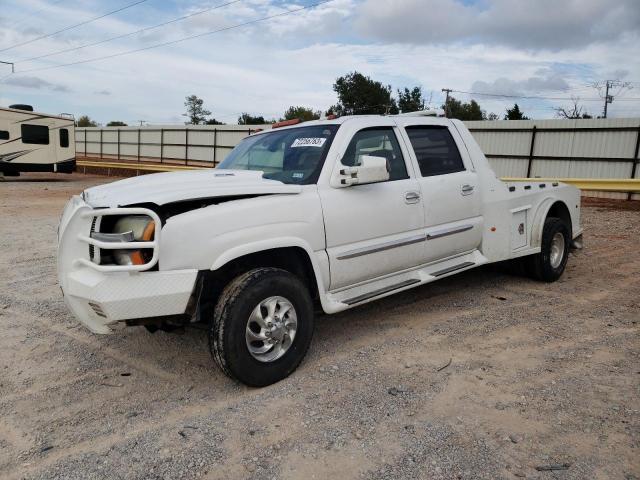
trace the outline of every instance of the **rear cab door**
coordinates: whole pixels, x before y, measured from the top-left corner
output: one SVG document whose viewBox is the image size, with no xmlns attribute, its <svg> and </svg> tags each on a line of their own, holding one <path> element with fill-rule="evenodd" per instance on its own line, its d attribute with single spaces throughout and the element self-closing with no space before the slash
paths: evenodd
<svg viewBox="0 0 640 480">
<path fill-rule="evenodd" d="M 424 245 L 423 262 L 429 263 L 472 251 L 480 247 L 483 228 L 482 205 L 480 190 L 481 186 L 474 166 L 461 137 L 448 119 L 416 117 L 396 117 L 396 122 L 410 153 L 411 159 L 414 163 L 424 203 L 426 238 Z"/>
</svg>

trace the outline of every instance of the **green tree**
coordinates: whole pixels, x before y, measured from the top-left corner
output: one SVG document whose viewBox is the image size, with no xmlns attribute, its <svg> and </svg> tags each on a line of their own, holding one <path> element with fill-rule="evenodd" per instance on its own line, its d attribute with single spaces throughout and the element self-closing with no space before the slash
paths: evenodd
<svg viewBox="0 0 640 480">
<path fill-rule="evenodd" d="M 474 100 L 472 100 L 468 103 L 464 103 L 450 96 L 446 104 L 442 106 L 446 113 L 447 117 L 462 120 L 486 120 L 486 113 L 481 109 L 479 104 Z"/>
<path fill-rule="evenodd" d="M 98 123 L 90 119 L 90 117 L 86 115 L 82 115 L 76 120 L 75 125 L 77 127 L 96 127 Z"/>
<path fill-rule="evenodd" d="M 280 121 L 299 119 L 303 121 L 315 120 L 319 119 L 321 115 L 321 111 L 314 111 L 313 109 L 302 106 L 291 106 L 285 111 L 284 116 Z"/>
<path fill-rule="evenodd" d="M 262 116 L 253 116 L 245 112 L 240 115 L 238 119 L 238 125 L 261 125 L 265 124 L 274 123 L 274 120 L 267 120 Z"/>
<path fill-rule="evenodd" d="M 506 109 L 506 113 L 504 117 L 505 120 L 529 120 L 529 118 L 523 114 L 523 113 L 520 109 L 517 103 L 515 103 L 513 107 L 510 109 Z"/>
<path fill-rule="evenodd" d="M 128 126 L 127 124 L 121 121 L 109 121 L 106 126 L 109 127 Z"/>
<path fill-rule="evenodd" d="M 222 125 L 225 123 L 223 122 L 218 121 L 214 118 L 209 118 L 203 123 L 206 125 Z"/>
<path fill-rule="evenodd" d="M 339 115 L 385 114 L 394 114 L 398 113 L 398 108 L 395 100 L 392 96 L 392 90 L 390 85 L 385 86 L 380 82 L 372 80 L 371 78 L 358 72 L 352 72 L 337 79 L 333 86 L 334 91 L 338 94 L 338 103 L 328 110 Z"/>
<path fill-rule="evenodd" d="M 206 117 L 212 113 L 205 109 L 203 105 L 205 101 L 195 95 L 185 97 L 184 107 L 185 105 L 187 112 L 181 115 L 188 118 L 190 120 L 185 124 L 191 124 L 196 125 L 204 123 L 206 121 Z"/>
<path fill-rule="evenodd" d="M 425 109 L 425 103 L 423 96 L 422 89 L 416 86 L 411 90 L 405 87 L 403 91 L 398 90 L 398 107 L 401 112 L 405 113 L 419 111 Z"/>
</svg>

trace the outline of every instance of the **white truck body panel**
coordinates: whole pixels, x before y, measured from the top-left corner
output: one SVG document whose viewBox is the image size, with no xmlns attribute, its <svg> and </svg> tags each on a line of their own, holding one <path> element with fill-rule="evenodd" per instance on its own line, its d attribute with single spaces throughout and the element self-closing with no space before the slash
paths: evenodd
<svg viewBox="0 0 640 480">
<path fill-rule="evenodd" d="M 573 238 L 580 236 L 580 191 L 568 185 L 544 182 L 508 185 L 497 178 L 470 133 L 459 121 L 430 117 L 398 116 L 394 117 L 362 116 L 304 123 L 300 126 L 340 125 L 315 184 L 295 185 L 264 179 L 261 172 L 228 170 L 199 171 L 148 175 L 89 189 L 71 201 L 62 217 L 59 235 L 59 276 L 67 302 L 74 314 L 93 331 L 104 334 L 125 318 L 127 308 L 133 312 L 129 319 L 182 313 L 195 290 L 198 271 L 217 271 L 239 257 L 278 248 L 300 248 L 309 258 L 317 286 L 317 295 L 325 312 L 333 313 L 484 264 L 539 253 L 543 225 L 549 209 L 560 201 L 569 213 Z M 91 231 L 91 209 L 144 206 L 169 206 L 200 199 L 206 203 L 165 219 L 153 251 L 158 260 L 156 271 L 95 271 L 86 241 L 77 238 Z M 354 135 L 363 129 L 392 128 L 405 163 L 407 178 L 392 181 L 335 188 L 344 170 L 341 161 Z M 423 177 L 406 127 L 431 126 L 449 130 L 462 159 L 464 170 L 448 174 Z"/>
</svg>

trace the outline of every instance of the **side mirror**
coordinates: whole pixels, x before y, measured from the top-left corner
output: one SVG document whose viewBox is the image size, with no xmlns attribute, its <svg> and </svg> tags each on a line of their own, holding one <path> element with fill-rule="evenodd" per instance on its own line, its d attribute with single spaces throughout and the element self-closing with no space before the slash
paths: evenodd
<svg viewBox="0 0 640 480">
<path fill-rule="evenodd" d="M 364 155 L 360 157 L 361 164 L 357 166 L 353 166 L 349 167 L 341 165 L 338 172 L 332 180 L 331 185 L 337 188 L 360 184 L 366 184 L 382 182 L 389 180 L 389 173 L 387 169 L 387 159 L 383 157 Z"/>
</svg>

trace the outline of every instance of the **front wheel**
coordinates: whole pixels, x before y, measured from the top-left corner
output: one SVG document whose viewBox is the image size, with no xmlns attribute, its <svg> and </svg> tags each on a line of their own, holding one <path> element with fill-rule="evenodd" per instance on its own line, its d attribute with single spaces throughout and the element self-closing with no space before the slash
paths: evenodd
<svg viewBox="0 0 640 480">
<path fill-rule="evenodd" d="M 541 245 L 541 252 L 531 256 L 526 259 L 527 270 L 530 276 L 540 281 L 551 282 L 555 281 L 561 276 L 565 269 L 568 257 L 571 238 L 569 226 L 560 218 L 550 217 L 545 220 L 543 229 Z"/>
<path fill-rule="evenodd" d="M 314 325 L 312 301 L 307 288 L 299 278 L 284 270 L 273 268 L 257 268 L 235 278 L 223 291 L 219 298 L 210 327 L 209 337 L 212 356 L 221 369 L 229 376 L 249 386 L 260 387 L 272 384 L 286 377 L 295 370 L 305 356 L 311 341 Z"/>
</svg>

